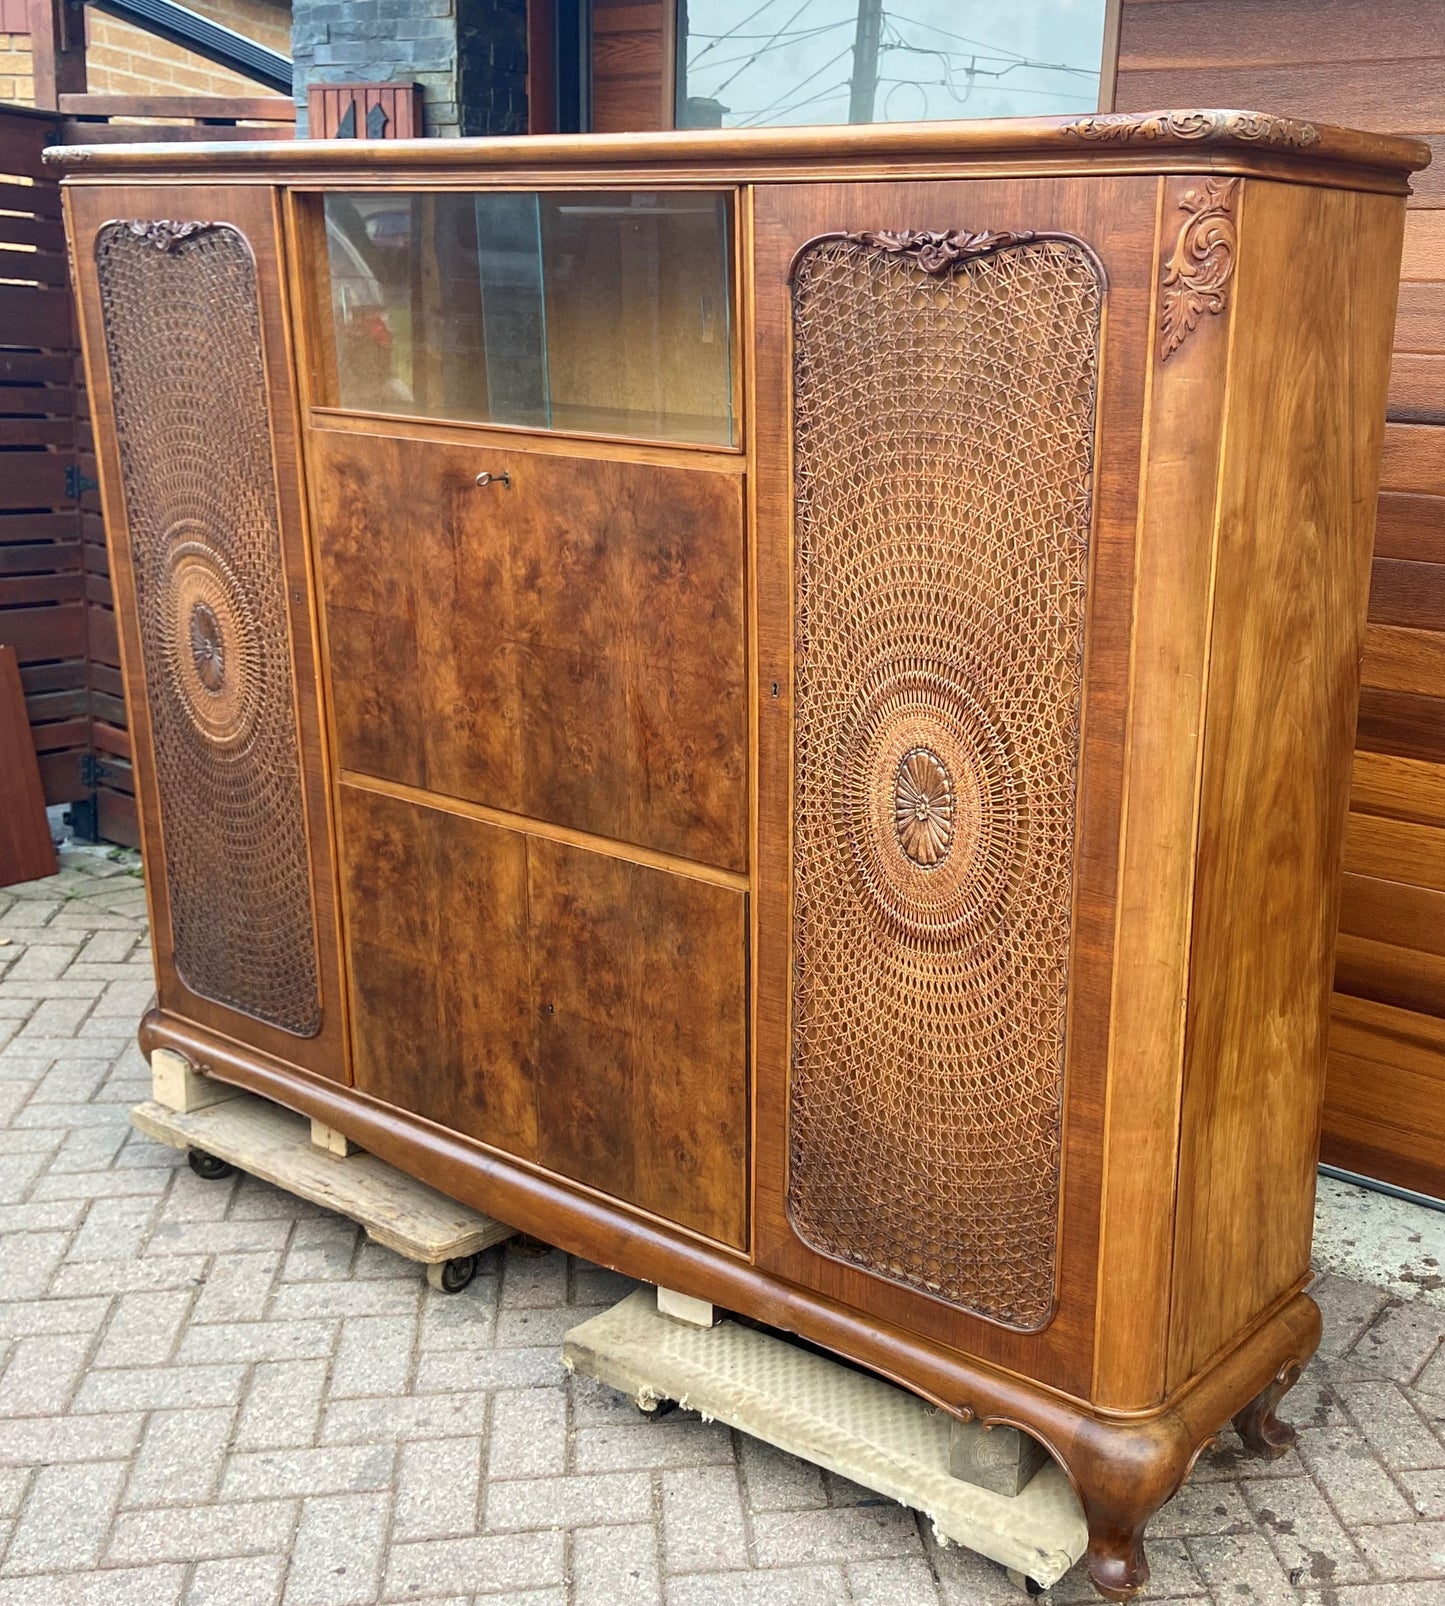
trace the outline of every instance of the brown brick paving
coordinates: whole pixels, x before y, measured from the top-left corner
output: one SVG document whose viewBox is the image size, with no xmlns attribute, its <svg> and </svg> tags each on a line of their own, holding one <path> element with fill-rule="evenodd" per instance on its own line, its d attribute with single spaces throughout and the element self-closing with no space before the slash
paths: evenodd
<svg viewBox="0 0 1445 1606">
<path fill-rule="evenodd" d="M 143 891 L 133 861 L 69 850 L 53 879 L 0 893 L 0 1602 L 5 1606 L 365 1606 L 386 1602 L 710 1606 L 851 1602 L 858 1606 L 1018 1606 L 1024 1597 L 992 1563 L 935 1544 L 922 1519 L 824 1472 L 685 1412 L 649 1424 L 614 1394 L 562 1372 L 557 1347 L 563 1330 L 626 1293 L 627 1281 L 564 1255 L 495 1251 L 465 1294 L 432 1294 L 413 1266 L 365 1241 L 358 1229 L 247 1177 L 203 1183 L 171 1152 L 133 1134 L 126 1113 L 150 1088 L 133 1029 L 152 991 Z M 1445 1606 L 1445 1312 L 1332 1274 L 1315 1287 L 1326 1317 L 1323 1349 L 1289 1402 L 1300 1446 L 1277 1464 L 1250 1461 L 1229 1436 L 1152 1525 L 1150 1600 L 1348 1606 Z M 1067 1603 L 1095 1598 L 1077 1569 L 1047 1599 Z"/>
</svg>

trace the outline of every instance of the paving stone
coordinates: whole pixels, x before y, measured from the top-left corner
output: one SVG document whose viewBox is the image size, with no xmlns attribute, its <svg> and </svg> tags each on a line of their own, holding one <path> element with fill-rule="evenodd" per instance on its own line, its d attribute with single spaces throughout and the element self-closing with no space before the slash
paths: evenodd
<svg viewBox="0 0 1445 1606">
<path fill-rule="evenodd" d="M 486 1495 L 484 1527 L 492 1533 L 549 1528 L 567 1528 L 650 1519 L 652 1515 L 651 1479 L 641 1473 L 612 1473 L 558 1477 L 514 1482 L 490 1482 Z"/>
<path fill-rule="evenodd" d="M 662 1478 L 663 1545 L 665 1570 L 669 1573 L 708 1572 L 749 1564 L 748 1537 L 735 1465 L 685 1468 L 665 1472 Z"/>
<path fill-rule="evenodd" d="M 127 1507 L 204 1503 L 214 1498 L 235 1414 L 233 1408 L 213 1407 L 151 1412 L 138 1455 L 134 1460 L 122 1503 Z"/>
<path fill-rule="evenodd" d="M 432 1440 L 402 1444 L 392 1527 L 393 1539 L 403 1541 L 466 1536 L 475 1533 L 478 1525 L 478 1508 L 481 1483 L 481 1441 L 479 1436 L 449 1440 Z"/>
<path fill-rule="evenodd" d="M 567 1443 L 567 1403 L 563 1387 L 502 1391 L 493 1395 L 488 1442 L 488 1477 L 495 1480 L 558 1476 L 566 1471 Z M 579 1456 L 576 1471 L 604 1470 L 584 1465 Z"/>
<path fill-rule="evenodd" d="M 1392 1300 L 1345 1358 L 1345 1364 L 1354 1363 L 1369 1370 L 1370 1375 L 1387 1377 L 1399 1382 L 1408 1382 L 1421 1373 L 1445 1340 L 1445 1311 L 1424 1303 L 1408 1303 Z"/>
<path fill-rule="evenodd" d="M 656 1534 L 651 1524 L 627 1526 L 608 1526 L 577 1531 L 572 1540 L 572 1595 L 574 1606 L 661 1606 L 662 1589 L 658 1566 Z"/>
<path fill-rule="evenodd" d="M 197 1296 L 191 1319 L 196 1323 L 220 1326 L 228 1323 L 258 1321 L 268 1314 L 279 1319 L 309 1317 L 316 1313 L 315 1293 L 301 1309 L 282 1311 L 267 1307 L 281 1260 L 279 1249 L 255 1253 L 220 1256 L 211 1263 Z"/>
<path fill-rule="evenodd" d="M 1184 1541 L 1187 1552 L 1204 1581 L 1221 1600 L 1236 1596 L 1254 1606 L 1295 1606 L 1297 1594 L 1265 1534 L 1205 1536 Z"/>
<path fill-rule="evenodd" d="M 1298 1446 L 1302 1461 L 1333 1510 L 1347 1526 L 1410 1520 L 1412 1513 L 1409 1504 L 1376 1457 L 1365 1437 L 1349 1424 L 1334 1428 L 1300 1434 Z"/>
<path fill-rule="evenodd" d="M 93 1372 L 85 1378 L 73 1408 L 80 1413 L 230 1405 L 238 1403 L 245 1379 L 245 1368 L 239 1365 L 214 1365 L 119 1369 Z"/>
<path fill-rule="evenodd" d="M 1412 1512 L 1429 1519 L 1445 1519 L 1445 1470 L 1404 1471 L 1399 1476 L 1407 1494 Z"/>
<path fill-rule="evenodd" d="M 393 1480 L 394 1450 L 388 1445 L 340 1446 L 236 1453 L 227 1460 L 220 1497 L 227 1501 L 309 1495 L 389 1491 Z"/>
<path fill-rule="evenodd" d="M 26 1417 L 61 1413 L 75 1390 L 92 1342 L 87 1333 L 27 1337 L 17 1342 L 0 1379 L 0 1416 Z"/>
<path fill-rule="evenodd" d="M 631 1407 L 632 1421 L 625 1425 L 607 1425 L 576 1429 L 573 1435 L 574 1468 L 579 1472 L 714 1464 L 734 1466 L 735 1454 L 730 1430 L 724 1424 L 687 1419 L 676 1412 L 664 1419 L 668 1430 L 660 1436 L 656 1430 L 660 1424 L 646 1422 L 635 1407 Z"/>
<path fill-rule="evenodd" d="M 228 1362 L 249 1362 L 315 1359 L 330 1356 L 335 1345 L 338 1323 L 326 1320 L 285 1322 L 235 1322 L 190 1326 L 179 1347 L 178 1359 L 182 1365 L 205 1366 Z"/>
<path fill-rule="evenodd" d="M 40 1463 L 100 1462 L 130 1455 L 140 1438 L 145 1417 L 138 1412 L 106 1416 L 45 1418 L 0 1422 L 0 1465 L 34 1466 Z"/>
<path fill-rule="evenodd" d="M 1381 1577 L 1413 1580 L 1428 1579 L 1445 1579 L 1445 1521 L 1394 1524 L 1376 1527 L 1363 1526 L 1355 1530 L 1355 1537 L 1374 1571 Z"/>
<path fill-rule="evenodd" d="M 279 1552 L 290 1544 L 296 1517 L 296 1502 L 281 1500 L 193 1506 L 173 1506 L 141 1511 L 122 1511 L 115 1520 L 108 1555 L 112 1562 L 192 1561 Z"/>
<path fill-rule="evenodd" d="M 179 1565 L 109 1569 L 96 1572 L 6 1579 L 4 1598 L 5 1606 L 177 1606 L 184 1586 L 185 1568 Z"/>
<path fill-rule="evenodd" d="M 369 1606 L 375 1599 L 383 1561 L 390 1506 L 390 1492 L 311 1497 L 303 1505 L 284 1594 L 285 1606 Z"/>
<path fill-rule="evenodd" d="M 667 1598 L 669 1606 L 841 1606 L 850 1600 L 843 1570 L 833 1567 L 800 1567 L 743 1573 L 733 1572 L 676 1578 L 668 1583 Z"/>
<path fill-rule="evenodd" d="M 1395 1470 L 1445 1467 L 1445 1448 L 1405 1392 L 1393 1383 L 1366 1382 L 1339 1385 L 1337 1391 L 1364 1437 L 1387 1467 Z"/>
<path fill-rule="evenodd" d="M 242 1407 L 234 1444 L 239 1449 L 266 1449 L 308 1445 L 314 1443 L 319 1429 L 328 1363 L 319 1361 L 265 1363 L 255 1367 Z"/>
<path fill-rule="evenodd" d="M 940 1600 L 938 1586 L 926 1561 L 919 1557 L 850 1564 L 845 1569 L 845 1577 L 854 1606 L 933 1606 Z"/>
<path fill-rule="evenodd" d="M 1267 1533 L 1291 1583 L 1325 1584 L 1356 1582 L 1368 1577 L 1368 1568 L 1315 1483 L 1307 1477 L 1244 1484 L 1245 1497 L 1254 1513 L 1258 1526 Z"/>
<path fill-rule="evenodd" d="M 8 1548 L 3 1570 L 6 1575 L 80 1570 L 98 1562 L 127 1468 L 121 1461 L 41 1466 L 35 1475 Z"/>
<path fill-rule="evenodd" d="M 340 1338 L 332 1368 L 329 1392 L 332 1397 L 357 1396 L 392 1396 L 406 1391 L 415 1355 L 417 1322 L 414 1316 L 351 1317 L 341 1324 Z"/>
<path fill-rule="evenodd" d="M 185 1606 L 274 1606 L 279 1599 L 286 1566 L 283 1555 L 202 1561 L 196 1566 L 185 1600 Z"/>
<path fill-rule="evenodd" d="M 190 1289 L 139 1292 L 122 1295 L 117 1301 L 93 1363 L 100 1367 L 153 1365 L 164 1363 L 171 1358 L 180 1331 L 196 1297 Z"/>
<path fill-rule="evenodd" d="M 469 1588 L 485 1594 L 520 1590 L 528 1586 L 563 1582 L 563 1543 L 561 1533 L 524 1533 L 512 1535 L 392 1544 L 385 1575 L 384 1591 L 387 1596 L 405 1600 L 453 1594 L 458 1580 L 465 1579 Z"/>
<path fill-rule="evenodd" d="M 826 1507 L 827 1497 L 820 1469 L 811 1464 L 750 1436 L 739 1434 L 737 1439 L 747 1504 L 753 1511 L 782 1511 Z"/>
</svg>

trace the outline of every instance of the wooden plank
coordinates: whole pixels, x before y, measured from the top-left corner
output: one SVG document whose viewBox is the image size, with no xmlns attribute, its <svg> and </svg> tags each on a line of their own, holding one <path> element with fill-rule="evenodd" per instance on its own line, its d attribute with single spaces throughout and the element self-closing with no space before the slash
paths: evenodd
<svg viewBox="0 0 1445 1606">
<path fill-rule="evenodd" d="M 68 753 L 47 753 L 39 756 L 39 767 L 46 803 L 52 805 L 90 799 L 92 787 L 83 777 L 83 760 L 89 756 L 86 749 L 78 748 Z"/>
<path fill-rule="evenodd" d="M 1407 214 L 1401 269 L 1401 281 L 1431 281 L 1445 279 L 1445 210 L 1413 210 Z"/>
<path fill-rule="evenodd" d="M 30 246 L 40 251 L 57 253 L 63 257 L 66 247 L 63 225 L 58 218 L 12 215 L 0 212 L 0 243 L 12 246 Z"/>
<path fill-rule="evenodd" d="M 1337 942 L 1334 984 L 1337 992 L 1371 999 L 1399 1008 L 1434 1015 L 1445 1015 L 1445 957 L 1400 945 L 1385 943 L 1341 933 Z"/>
<path fill-rule="evenodd" d="M 1347 873 L 1367 876 L 1445 891 L 1445 830 L 1437 827 L 1353 812 L 1349 816 L 1345 835 L 1344 868 Z"/>
<path fill-rule="evenodd" d="M 90 724 L 87 716 L 33 726 L 31 734 L 37 752 L 41 754 L 85 747 L 90 740 Z"/>
<path fill-rule="evenodd" d="M 81 571 L 83 549 L 79 541 L 67 543 L 46 542 L 6 544 L 0 547 L 0 584 L 4 584 L 4 576 L 27 574 L 49 574 Z"/>
<path fill-rule="evenodd" d="M 1404 560 L 1376 558 L 1373 564 L 1369 611 L 1370 622 L 1428 630 L 1445 629 L 1445 565 Z"/>
<path fill-rule="evenodd" d="M 77 600 L 84 595 L 85 577 L 82 573 L 24 575 L 0 577 L 0 610 L 14 606 Z"/>
<path fill-rule="evenodd" d="M 70 446 L 73 426 L 70 420 L 62 418 L 36 418 L 0 416 L 0 447 Z M 8 467 L 9 457 L 0 460 L 0 466 Z"/>
<path fill-rule="evenodd" d="M 74 688 L 84 689 L 86 685 L 86 665 L 82 659 L 65 662 L 42 663 L 21 667 L 22 684 L 28 700 L 32 695 Z"/>
<path fill-rule="evenodd" d="M 250 1093 L 239 1092 L 233 1097 L 184 1115 L 149 1100 L 131 1111 L 131 1121 L 138 1131 L 176 1149 L 198 1149 L 226 1160 L 251 1175 L 359 1223 L 372 1240 L 415 1261 L 432 1264 L 479 1253 L 513 1235 L 514 1229 L 449 1198 L 366 1153 L 342 1159 L 311 1143 L 310 1122 Z"/>
<path fill-rule="evenodd" d="M 1445 634 L 1434 631 L 1413 630 L 1371 623 L 1366 632 L 1362 676 L 1364 686 L 1383 690 L 1422 694 L 1428 698 L 1445 698 Z M 1445 744 L 1445 727 L 1440 738 Z"/>
<path fill-rule="evenodd" d="M 73 357 L 69 354 L 49 354 L 37 351 L 0 350 L 0 383 L 7 385 L 35 385 L 73 392 Z M 0 394 L 1 410 L 8 412 L 25 409 L 11 404 L 21 401 L 20 395 Z"/>
<path fill-rule="evenodd" d="M 1445 1196 L 1445 1130 L 1435 1116 L 1445 1102 L 1445 1021 L 1378 1002 L 1338 993 L 1333 998 L 1329 1066 L 1324 1102 L 1322 1159 L 1437 1196 Z"/>
<path fill-rule="evenodd" d="M 28 185 L 0 180 L 0 208 L 7 212 L 17 212 L 57 220 L 61 218 L 61 206 L 58 185 L 52 176 L 50 180 Z M 0 172 L 4 171 L 4 159 L 0 156 Z"/>
<path fill-rule="evenodd" d="M 184 124 L 146 125 L 118 123 L 96 123 L 66 118 L 59 125 L 60 142 L 66 144 L 87 144 L 134 143 L 142 139 L 177 143 L 291 140 L 294 136 L 294 126 L 287 124 L 260 124 L 249 126 L 218 124 Z"/>
<path fill-rule="evenodd" d="M 10 249 L 0 239 L 0 278 L 9 281 L 26 281 L 48 286 L 68 286 L 68 269 L 64 255 L 39 250 L 28 250 L 22 247 Z"/>
<path fill-rule="evenodd" d="M 22 339 L 28 344 L 44 348 L 68 347 L 71 343 L 70 297 L 67 289 L 0 285 L 0 326 L 16 332 L 12 338 Z"/>
<path fill-rule="evenodd" d="M 1401 284 L 1393 343 L 1395 352 L 1424 353 L 1445 353 L 1445 281 L 1423 281 Z"/>
<path fill-rule="evenodd" d="M 1224 70 L 1197 67 L 1138 70 L 1121 66 L 1116 85 L 1116 106 L 1125 109 L 1172 106 L 1265 106 L 1275 114 L 1320 120 L 1387 133 L 1403 133 L 1415 128 L 1438 128 L 1441 116 L 1439 83 L 1445 64 L 1438 37 L 1432 55 L 1376 61 L 1294 62 L 1286 64 L 1232 65 Z"/>
<path fill-rule="evenodd" d="M 1182 4 L 1126 0 L 1120 18 L 1120 71 L 1211 70 L 1222 75 L 1244 67 L 1292 67 L 1304 60 L 1317 64 L 1386 61 L 1399 57 L 1427 57 L 1441 53 L 1439 0 L 1391 0 L 1372 9 L 1366 26 L 1358 0 L 1187 0 Z"/>
<path fill-rule="evenodd" d="M 78 531 L 78 519 L 76 510 L 57 512 L 41 511 L 0 512 L 0 545 L 21 542 L 32 542 L 38 539 L 73 539 Z"/>
<path fill-rule="evenodd" d="M 116 758 L 131 759 L 132 747 L 129 731 L 123 727 L 124 704 L 117 699 L 104 697 L 91 692 L 91 714 L 102 716 L 93 719 L 91 738 L 94 749 Z M 118 710 L 120 718 L 114 720 L 114 713 Z M 106 715 L 110 715 L 114 722 L 107 722 Z"/>
<path fill-rule="evenodd" d="M 42 452 L 5 454 L 4 474 L 0 476 L 0 506 L 7 509 L 50 508 L 74 501 L 66 489 L 66 471 L 72 460 L 70 453 L 46 451 Z"/>
<path fill-rule="evenodd" d="M 1358 750 L 1354 755 L 1350 808 L 1360 814 L 1377 815 L 1424 825 L 1445 826 L 1445 765 Z"/>
<path fill-rule="evenodd" d="M 1445 433 L 1440 426 L 1398 423 L 1386 426 L 1383 449 L 1381 484 L 1383 490 L 1445 496 Z"/>
<path fill-rule="evenodd" d="M 26 697 L 27 713 L 31 726 L 90 715 L 90 693 L 83 684 L 69 690 L 44 692 Z"/>
<path fill-rule="evenodd" d="M 55 849 L 51 840 L 37 756 L 32 740 L 16 654 L 12 647 L 0 645 L 0 887 L 37 879 L 54 873 L 57 867 Z"/>
<path fill-rule="evenodd" d="M 1445 564 L 1445 497 L 1420 496 L 1397 492 L 1385 492 L 1380 495 L 1377 511 L 1375 556 Z M 1441 431 L 1442 450 L 1445 450 L 1445 431 Z"/>
<path fill-rule="evenodd" d="M 1348 874 L 1342 878 L 1341 933 L 1382 944 L 1389 944 L 1445 957 L 1445 893 L 1377 878 Z"/>
<path fill-rule="evenodd" d="M 297 117 L 293 100 L 279 95 L 252 96 L 190 95 L 139 95 L 88 93 L 60 95 L 58 109 L 63 115 L 77 117 L 203 120 L 208 119 L 260 122 L 294 123 Z"/>
<path fill-rule="evenodd" d="M 1421 423 L 1445 423 L 1445 356 L 1430 354 L 1398 353 L 1393 359 L 1388 397 L 1388 417 L 1394 421 Z"/>
<path fill-rule="evenodd" d="M 60 659 L 82 657 L 85 653 L 85 608 L 81 603 L 68 603 L 50 607 L 6 609 L 0 612 L 0 643 L 13 646 L 22 664 L 39 659 Z"/>
<path fill-rule="evenodd" d="M 138 812 L 133 796 L 102 785 L 95 793 L 98 834 L 102 840 L 136 848 L 141 846 Z"/>
</svg>

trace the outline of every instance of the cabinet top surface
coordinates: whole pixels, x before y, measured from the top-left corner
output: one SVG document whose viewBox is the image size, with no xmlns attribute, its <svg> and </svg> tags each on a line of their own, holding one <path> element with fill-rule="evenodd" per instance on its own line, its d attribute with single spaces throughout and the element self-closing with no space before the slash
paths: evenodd
<svg viewBox="0 0 1445 1606">
<path fill-rule="evenodd" d="M 1404 190 L 1407 174 L 1428 164 L 1431 150 L 1423 142 L 1241 110 L 1180 109 L 1064 117 L 734 131 L 722 130 L 391 141 L 318 140 L 51 147 L 45 159 L 67 169 L 72 179 L 228 177 L 278 183 L 504 182 L 513 174 L 633 178 L 640 174 L 748 182 L 834 174 L 899 177 L 911 168 L 1016 171 L 1100 169 L 1168 172 L 1194 168 L 1268 174 L 1350 186 Z"/>
</svg>

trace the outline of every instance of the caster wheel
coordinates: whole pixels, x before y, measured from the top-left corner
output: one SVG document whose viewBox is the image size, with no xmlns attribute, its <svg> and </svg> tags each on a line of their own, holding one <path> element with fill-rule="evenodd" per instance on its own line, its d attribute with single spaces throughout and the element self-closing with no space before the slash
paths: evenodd
<svg viewBox="0 0 1445 1606">
<path fill-rule="evenodd" d="M 460 1292 L 468 1286 L 476 1274 L 479 1256 L 469 1255 L 438 1263 L 430 1264 L 425 1268 L 428 1285 L 441 1292 L 450 1294 Z"/>
<path fill-rule="evenodd" d="M 236 1168 L 225 1160 L 198 1149 L 189 1149 L 187 1153 L 187 1162 L 196 1175 L 207 1180 L 219 1180 L 233 1175 Z"/>
<path fill-rule="evenodd" d="M 1035 1580 L 1014 1569 L 1007 1569 L 1007 1575 L 1010 1581 L 1022 1590 L 1030 1598 L 1041 1596 L 1046 1592 L 1044 1587 Z"/>
<path fill-rule="evenodd" d="M 639 1413 L 649 1422 L 656 1422 L 662 1419 L 678 1408 L 675 1400 L 660 1399 L 649 1405 L 644 1405 L 638 1402 L 634 1402 Z"/>
</svg>

